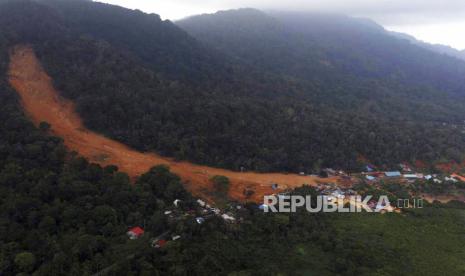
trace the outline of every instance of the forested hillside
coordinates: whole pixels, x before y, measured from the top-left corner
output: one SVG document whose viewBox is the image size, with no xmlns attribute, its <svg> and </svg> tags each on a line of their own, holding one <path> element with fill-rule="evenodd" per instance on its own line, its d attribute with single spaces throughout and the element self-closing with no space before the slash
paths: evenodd
<svg viewBox="0 0 465 276">
<path fill-rule="evenodd" d="M 463 223 L 459 218 L 462 211 L 453 209 L 440 209 L 414 213 L 407 216 L 357 216 L 348 221 L 341 217 L 301 212 L 293 214 L 264 214 L 254 205 L 247 206 L 239 213 L 245 223 L 236 225 L 229 225 L 215 218 L 199 226 L 192 217 L 170 222 L 163 213 L 176 198 L 183 200 L 183 210 L 195 208 L 190 196 L 183 190 L 178 178 L 163 167 L 155 168 L 141 177 L 135 185 L 131 185 L 127 176 L 111 166 L 103 168 L 67 153 L 60 139 L 46 135 L 47 125 L 38 130 L 29 122 L 21 111 L 17 98 L 2 78 L 0 84 L 0 212 L 0 275 L 32 274 L 37 275 L 90 275 L 109 267 L 108 275 L 204 275 L 208 274 L 223 275 L 234 273 L 249 275 L 281 273 L 367 275 L 374 272 L 388 274 L 410 273 L 419 275 L 425 271 L 425 260 L 412 257 L 411 253 L 425 252 L 425 243 L 419 243 L 406 234 L 407 245 L 385 240 L 380 223 L 385 223 L 400 231 L 395 240 L 404 240 L 402 229 L 407 229 L 424 239 L 433 237 L 434 243 L 428 243 L 428 249 L 435 252 L 434 259 L 426 255 L 427 264 L 445 265 L 452 276 L 464 270 L 456 263 L 464 255 L 460 248 L 463 237 Z M 168 244 L 164 249 L 150 248 L 149 239 L 167 230 L 181 235 L 182 239 Z M 145 226 L 145 237 L 135 241 L 128 240 L 125 233 L 130 226 Z M 349 223 L 354 219 L 369 218 L 369 223 L 362 234 L 353 232 L 357 225 Z M 314 189 L 304 188 L 297 193 L 315 195 Z M 6 66 L 3 61 L 0 72 L 5 73 Z M 450 244 L 445 251 L 442 244 Z M 375 233 L 368 229 L 379 228 Z M 339 227 L 342 222 L 347 229 Z M 438 258 L 445 263 L 435 262 Z"/>
<path fill-rule="evenodd" d="M 391 67 L 386 68 L 383 62 L 399 54 L 403 60 L 411 56 L 390 46 L 390 56 L 377 57 L 380 41 L 365 58 L 357 46 L 345 43 L 349 36 L 341 37 L 341 43 L 330 32 L 315 43 L 305 33 L 295 38 L 297 32 L 279 20 L 257 11 L 248 11 L 239 17 L 250 28 L 236 28 L 227 12 L 215 15 L 213 19 L 220 18 L 225 24 L 213 21 L 215 26 L 208 35 L 220 42 L 229 39 L 224 46 L 216 45 L 199 35 L 194 38 L 175 25 L 158 17 L 109 5 L 77 0 L 4 1 L 0 13 L 0 32 L 9 46 L 19 43 L 32 44 L 44 66 L 62 95 L 74 101 L 87 127 L 141 150 L 158 152 L 164 155 L 219 167 L 265 171 L 317 171 L 324 166 L 357 170 L 362 167 L 357 161 L 361 156 L 379 165 L 397 164 L 401 161 L 423 160 L 427 162 L 461 160 L 465 151 L 462 129 L 465 110 L 459 74 L 465 67 L 462 63 L 452 64 L 450 59 L 440 63 L 439 69 L 444 68 L 454 73 L 438 80 L 421 73 L 427 69 L 413 63 L 406 69 L 403 63 L 392 60 Z M 369 32 L 360 31 L 364 37 L 380 39 L 379 28 L 368 26 Z M 417 84 L 419 79 L 406 81 L 412 74 L 425 78 L 425 84 Z M 226 24 L 229 29 L 224 30 L 225 38 L 217 37 Z M 441 89 L 433 85 L 432 81 L 440 83 Z M 437 60 L 434 55 L 427 60 Z M 415 53 L 417 48 L 408 48 Z"/>
<path fill-rule="evenodd" d="M 381 89 L 396 101 L 412 104 L 415 111 L 423 111 L 415 104 L 415 100 L 436 99 L 449 104 L 452 99 L 463 99 L 465 86 L 465 62 L 449 57 L 437 54 L 394 37 L 380 26 L 368 20 L 356 19 L 342 16 L 306 13 L 275 13 L 267 14 L 253 9 L 243 9 L 215 13 L 217 14 L 195 16 L 176 23 L 200 40 L 217 49 L 248 62 L 262 69 L 274 71 L 306 81 L 319 84 L 325 90 L 327 98 L 333 101 L 337 97 L 348 97 L 347 104 L 357 100 L 357 105 L 363 105 L 368 100 L 377 100 L 380 106 L 393 105 L 395 103 L 384 103 Z M 402 113 L 393 115 L 411 115 L 406 108 Z M 354 105 L 346 104 L 346 108 L 353 109 Z M 369 92 L 364 94 L 360 90 Z"/>
<path fill-rule="evenodd" d="M 31 123 L 22 109 L 17 95 L 8 84 L 7 69 L 11 47 L 20 44 L 31 44 L 64 96 L 75 101 L 79 112 L 88 126 L 136 147 L 201 162 L 233 168 L 242 165 L 264 170 L 293 170 L 329 164 L 351 167 L 360 153 L 380 163 L 395 162 L 400 159 L 419 158 L 434 160 L 445 157 L 460 158 L 463 151 L 457 129 L 432 123 L 392 122 L 387 118 L 377 118 L 368 110 L 343 111 L 327 103 L 321 106 L 309 97 L 308 85 L 273 72 L 263 73 L 253 66 L 219 56 L 218 66 L 230 72 L 224 81 L 211 80 L 208 71 L 209 62 L 192 69 L 202 75 L 201 81 L 193 81 L 186 55 L 196 55 L 198 49 L 206 49 L 173 25 L 150 16 L 96 3 L 97 13 L 66 9 L 67 5 L 95 5 L 87 1 L 53 1 L 58 9 L 25 0 L 0 0 L 0 275 L 92 275 L 104 271 L 109 275 L 296 275 L 396 275 L 408 273 L 412 275 L 440 274 L 463 275 L 464 243 L 463 206 L 459 204 L 436 205 L 420 210 L 407 211 L 401 215 L 355 214 L 345 217 L 337 215 L 300 212 L 289 214 L 265 214 L 252 204 L 243 206 L 237 213 L 242 223 L 228 224 L 216 216 L 200 225 L 194 219 L 201 213 L 198 206 L 182 186 L 180 179 L 165 167 L 152 168 L 132 185 L 127 175 L 114 166 L 100 167 L 66 150 L 60 137 L 50 136 L 48 123 L 42 122 L 38 128 Z M 179 46 L 184 55 L 173 54 L 169 59 L 180 59 L 170 64 L 153 64 L 168 58 L 165 53 L 143 49 L 154 56 L 153 61 L 128 44 L 113 41 L 107 32 L 112 28 L 124 26 L 125 21 L 106 24 L 115 11 L 146 18 L 149 25 L 166 25 L 186 39 L 195 52 Z M 106 30 L 93 33 L 78 28 L 72 16 L 73 11 L 92 18 Z M 166 231 L 182 237 L 174 242 L 171 235 L 165 247 L 158 249 L 150 246 L 150 240 Z M 186 215 L 171 221 L 164 211 L 173 208 L 174 199 L 182 199 L 178 212 Z M 139 240 L 129 240 L 125 231 L 134 226 L 144 227 L 145 233 Z M 295 193 L 316 196 L 316 190 L 304 186 Z M 155 45 L 164 38 L 155 32 L 151 43 Z M 178 66 L 186 66 L 187 71 L 177 70 Z M 315 95 L 324 91 L 314 88 Z"/>
<path fill-rule="evenodd" d="M 129 177 L 112 166 L 102 168 L 66 151 L 60 138 L 47 135 L 47 124 L 42 124 L 38 130 L 27 118 L 21 109 L 18 98 L 7 83 L 8 45 L 2 40 L 0 44 L 1 55 L 0 74 L 0 169 L 0 275 L 9 275 L 28 274 L 34 272 L 38 275 L 76 275 L 94 272 L 126 255 L 121 251 L 126 245 L 125 233 L 128 227 L 134 225 L 145 225 L 148 231 L 163 231 L 169 228 L 162 214 L 164 206 L 171 203 L 174 198 L 182 198 L 189 203 L 189 196 L 184 190 L 178 177 L 171 174 L 164 168 L 156 168 L 140 180 L 135 187 L 130 184 Z"/>
</svg>

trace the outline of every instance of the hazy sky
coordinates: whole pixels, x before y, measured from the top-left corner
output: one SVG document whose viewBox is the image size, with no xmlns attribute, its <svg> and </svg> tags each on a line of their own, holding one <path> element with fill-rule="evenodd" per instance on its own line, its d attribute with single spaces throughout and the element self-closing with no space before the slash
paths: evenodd
<svg viewBox="0 0 465 276">
<path fill-rule="evenodd" d="M 275 10 L 317 11 L 348 14 L 348 15 L 371 18 L 384 26 L 388 29 L 406 33 L 413 35 L 419 39 L 432 43 L 438 43 L 448 45 L 460 49 L 465 49 L 465 0 L 288 0 L 284 1 L 280 0 L 97 0 L 104 2 L 141 10 L 145 12 L 159 14 L 162 18 L 174 20 L 191 15 L 215 12 L 219 10 L 246 7 Z"/>
</svg>

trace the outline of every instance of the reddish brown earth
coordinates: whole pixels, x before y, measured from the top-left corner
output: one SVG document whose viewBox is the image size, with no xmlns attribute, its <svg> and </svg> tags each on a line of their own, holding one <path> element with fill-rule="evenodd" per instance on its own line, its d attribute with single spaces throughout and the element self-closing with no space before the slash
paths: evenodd
<svg viewBox="0 0 465 276">
<path fill-rule="evenodd" d="M 460 201 L 465 202 L 465 196 L 463 195 L 437 195 L 423 194 L 422 197 L 425 200 L 431 203 L 435 201 L 438 201 L 442 203 L 447 203 L 451 201 Z"/>
<path fill-rule="evenodd" d="M 441 163 L 436 165 L 436 168 L 446 173 L 450 173 L 459 172 L 463 171 L 465 168 L 465 161 L 461 162 L 463 163 L 458 163 L 454 161 L 450 161 L 452 162 L 445 163 Z"/>
<path fill-rule="evenodd" d="M 298 187 L 304 184 L 315 185 L 320 182 L 338 182 L 338 178 L 321 179 L 316 177 L 271 173 L 263 174 L 251 172 L 242 173 L 183 162 L 176 162 L 170 159 L 162 157 L 154 153 L 142 153 L 118 142 L 86 129 L 77 113 L 72 102 L 61 97 L 53 86 L 51 79 L 43 69 L 32 48 L 24 45 L 15 47 L 10 53 L 9 80 L 11 85 L 21 97 L 22 106 L 30 118 L 36 125 L 44 121 L 50 123 L 52 134 L 63 138 L 65 144 L 70 150 L 75 151 L 90 161 L 104 166 L 112 164 L 118 166 L 120 170 L 127 173 L 130 177 L 135 178 L 148 171 L 151 167 L 162 164 L 170 167 L 172 172 L 180 176 L 187 189 L 195 195 L 214 202 L 213 189 L 209 180 L 212 176 L 219 175 L 227 176 L 231 181 L 230 198 L 241 201 L 248 201 L 263 202 L 263 195 L 277 193 L 271 189 L 271 183 L 279 183 L 280 190 Z M 255 192 L 248 200 L 244 195 L 245 188 Z"/>
<path fill-rule="evenodd" d="M 463 182 L 465 182 L 465 177 L 464 177 L 461 175 L 453 173 L 452 175 L 451 173 L 451 176 Z"/>
</svg>

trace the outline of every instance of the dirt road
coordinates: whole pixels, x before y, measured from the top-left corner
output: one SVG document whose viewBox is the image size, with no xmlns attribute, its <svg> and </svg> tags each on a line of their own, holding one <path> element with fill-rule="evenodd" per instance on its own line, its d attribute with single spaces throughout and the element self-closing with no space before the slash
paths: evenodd
<svg viewBox="0 0 465 276">
<path fill-rule="evenodd" d="M 315 177 L 272 173 L 262 174 L 250 172 L 243 173 L 192 164 L 187 162 L 176 162 L 170 159 L 161 157 L 153 153 L 142 153 L 120 143 L 86 129 L 76 112 L 72 102 L 61 97 L 53 86 L 51 79 L 43 69 L 32 48 L 23 45 L 15 47 L 10 54 L 9 77 L 10 84 L 20 96 L 24 110 L 36 125 L 43 121 L 51 123 L 51 130 L 54 135 L 62 137 L 66 146 L 71 150 L 77 152 L 92 162 L 97 163 L 103 166 L 112 164 L 116 165 L 124 172 L 134 178 L 146 172 L 153 166 L 163 164 L 170 166 L 171 170 L 182 178 L 186 188 L 195 195 L 214 202 L 210 180 L 213 175 L 225 175 L 231 180 L 231 187 L 229 195 L 232 199 L 243 201 L 247 200 L 244 194 L 244 189 L 250 189 L 256 191 L 248 200 L 259 202 L 263 202 L 263 195 L 277 193 L 271 189 L 271 183 L 278 183 L 281 189 L 298 187 L 304 184 L 314 185 L 318 182 L 337 182 L 337 178 L 322 179 Z"/>
</svg>

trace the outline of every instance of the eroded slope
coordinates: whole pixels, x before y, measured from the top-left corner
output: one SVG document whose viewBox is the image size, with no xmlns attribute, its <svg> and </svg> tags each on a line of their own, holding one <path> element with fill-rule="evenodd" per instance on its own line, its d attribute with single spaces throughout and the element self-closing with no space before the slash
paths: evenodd
<svg viewBox="0 0 465 276">
<path fill-rule="evenodd" d="M 263 174 L 249 172 L 241 173 L 183 162 L 175 162 L 152 153 L 141 153 L 113 140 L 86 129 L 79 117 L 76 113 L 72 102 L 61 97 L 54 87 L 51 79 L 43 69 L 31 47 L 22 45 L 15 47 L 10 53 L 9 80 L 11 85 L 21 97 L 23 107 L 35 124 L 45 121 L 51 124 L 52 133 L 63 138 L 65 144 L 69 149 L 77 152 L 91 161 L 103 166 L 113 164 L 118 166 L 120 170 L 127 173 L 132 177 L 136 177 L 147 171 L 153 166 L 162 164 L 170 166 L 171 170 L 182 178 L 186 186 L 193 194 L 213 200 L 210 178 L 215 175 L 223 175 L 228 177 L 231 181 L 230 197 L 237 200 L 246 200 L 244 193 L 245 188 L 256 191 L 250 199 L 259 202 L 263 201 L 263 195 L 275 193 L 271 188 L 271 183 L 279 183 L 282 189 L 300 186 L 304 184 L 313 185 L 320 181 L 336 181 L 336 179 L 321 179 L 307 176 L 289 175 L 273 173 Z"/>
</svg>

